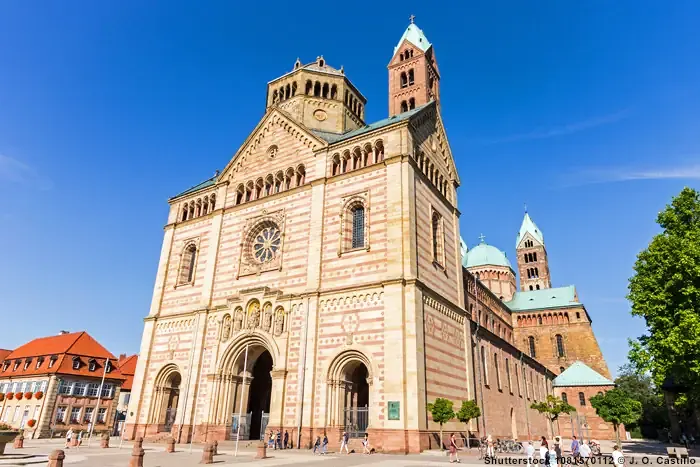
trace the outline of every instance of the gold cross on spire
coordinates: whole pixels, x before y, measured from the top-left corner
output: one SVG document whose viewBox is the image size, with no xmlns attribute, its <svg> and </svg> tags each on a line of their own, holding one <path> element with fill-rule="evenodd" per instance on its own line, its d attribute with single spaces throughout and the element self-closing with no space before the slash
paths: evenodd
<svg viewBox="0 0 700 467">
<path fill-rule="evenodd" d="M 411 14 L 413 15 L 410 15 L 409 19 L 411 24 L 414 24 L 415 15 Z"/>
</svg>

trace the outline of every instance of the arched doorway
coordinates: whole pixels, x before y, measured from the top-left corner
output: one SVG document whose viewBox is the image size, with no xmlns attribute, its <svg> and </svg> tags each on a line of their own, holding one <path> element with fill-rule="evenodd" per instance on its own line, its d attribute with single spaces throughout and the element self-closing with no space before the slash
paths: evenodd
<svg viewBox="0 0 700 467">
<path fill-rule="evenodd" d="M 350 437 L 358 438 L 363 437 L 367 429 L 369 421 L 369 385 L 368 380 L 369 372 L 365 364 L 359 361 L 352 361 L 347 364 L 344 372 L 345 380 L 344 429 Z"/>
<path fill-rule="evenodd" d="M 513 441 L 518 439 L 517 430 L 517 426 L 516 417 L 514 412 L 514 408 L 511 407 L 510 411 L 511 423 L 512 437 Z"/>
<path fill-rule="evenodd" d="M 180 387 L 182 380 L 181 374 L 173 364 L 164 368 L 156 379 L 154 401 L 152 406 L 151 423 L 156 423 L 158 432 L 169 432 L 176 421 L 177 411 L 180 395 Z"/>
<path fill-rule="evenodd" d="M 250 427 L 250 439 L 263 439 L 265 429 L 269 418 L 272 384 L 271 372 L 273 367 L 272 357 L 269 352 L 266 350 L 258 356 L 253 365 L 252 372 L 252 379 L 250 384 L 248 402 L 248 408 L 247 413 L 251 414 Z"/>
</svg>

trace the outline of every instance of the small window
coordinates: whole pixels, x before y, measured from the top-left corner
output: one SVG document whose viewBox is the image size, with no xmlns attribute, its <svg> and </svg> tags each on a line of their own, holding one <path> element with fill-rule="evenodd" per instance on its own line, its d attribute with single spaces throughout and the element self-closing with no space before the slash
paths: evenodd
<svg viewBox="0 0 700 467">
<path fill-rule="evenodd" d="M 509 392 L 513 395 L 513 391 L 511 377 L 509 364 L 509 360 L 507 357 L 505 360 L 506 378 L 506 379 L 508 386 Z"/>
<path fill-rule="evenodd" d="M 561 398 L 563 402 L 568 404 L 568 398 L 566 393 L 564 393 L 566 392 L 562 393 L 562 397 Z"/>
<path fill-rule="evenodd" d="M 6 362 L 3 363 L 3 371 L 6 371 L 8 368 L 10 363 L 6 361 Z"/>
<path fill-rule="evenodd" d="M 579 392 L 579 403 L 582 407 L 586 405 L 585 396 L 583 392 Z"/>
<path fill-rule="evenodd" d="M 89 371 L 92 372 L 96 371 L 97 366 L 97 362 L 93 359 L 91 359 L 89 363 Z"/>
<path fill-rule="evenodd" d="M 52 368 L 54 365 L 57 359 L 57 357 L 55 356 L 51 356 L 49 361 L 48 368 Z"/>
<path fill-rule="evenodd" d="M 16 371 L 20 365 L 21 362 L 18 359 L 17 362 L 16 360 L 13 368 L 13 371 Z"/>
<path fill-rule="evenodd" d="M 37 360 L 36 365 L 36 369 L 40 369 L 39 368 L 44 361 L 44 357 L 38 357 Z"/>
<path fill-rule="evenodd" d="M 529 287 L 530 292 L 531 291 L 533 290 L 533 286 L 531 284 Z"/>
<path fill-rule="evenodd" d="M 412 69 L 411 68 L 408 72 L 408 85 L 410 86 L 414 84 L 414 70 Z"/>
<path fill-rule="evenodd" d="M 564 367 L 560 367 L 560 373 L 562 373 L 566 370 L 565 369 Z"/>
<path fill-rule="evenodd" d="M 74 370 L 78 370 L 80 369 L 80 365 L 81 363 L 79 358 L 77 357 L 76 356 L 73 360 L 73 364 L 72 367 Z"/>
<path fill-rule="evenodd" d="M 536 290 L 540 290 L 540 286 L 538 283 L 536 286 Z"/>
<path fill-rule="evenodd" d="M 183 254 L 181 259 L 180 270 L 178 285 L 191 284 L 194 278 L 197 255 L 197 246 L 193 243 L 191 243 L 184 248 Z"/>
<path fill-rule="evenodd" d="M 496 352 L 494 355 L 494 364 L 497 381 L 497 386 L 499 391 L 503 390 L 502 389 L 502 387 L 499 368 L 498 355 Z"/>
<path fill-rule="evenodd" d="M 358 205 L 351 209 L 352 217 L 352 237 L 351 242 L 352 248 L 361 248 L 365 247 L 365 211 L 364 206 Z"/>
<path fill-rule="evenodd" d="M 576 312 L 576 319 L 580 319 L 580 312 Z"/>
<path fill-rule="evenodd" d="M 407 101 L 402 101 L 400 105 L 401 105 L 401 112 L 407 112 L 408 110 L 408 106 Z"/>
<path fill-rule="evenodd" d="M 565 355 L 563 339 L 564 338 L 560 335 L 558 334 L 555 336 L 557 348 L 557 353 L 558 357 L 564 357 Z"/>
<path fill-rule="evenodd" d="M 26 370 L 28 369 L 31 363 L 31 359 L 26 359 L 28 360 L 25 360 L 24 368 L 22 369 Z"/>
<path fill-rule="evenodd" d="M 481 350 L 481 359 L 483 375 L 484 381 L 484 383 L 487 387 L 489 384 L 488 374 L 487 361 L 485 351 L 485 349 L 482 345 Z"/>
<path fill-rule="evenodd" d="M 106 365 L 106 370 L 105 368 L 106 373 L 110 373 L 112 370 L 112 366 L 111 361 L 107 360 Z"/>
<path fill-rule="evenodd" d="M 438 265 L 444 266 L 444 236 L 443 225 L 441 217 L 437 212 L 433 212 L 432 219 L 432 241 L 433 259 Z"/>
<path fill-rule="evenodd" d="M 533 358 L 536 358 L 536 351 L 535 340 L 534 336 L 529 336 L 528 339 L 530 356 Z"/>
<path fill-rule="evenodd" d="M 542 323 L 542 318 L 540 315 L 538 318 L 538 324 L 541 325 L 542 325 L 543 321 Z"/>
</svg>

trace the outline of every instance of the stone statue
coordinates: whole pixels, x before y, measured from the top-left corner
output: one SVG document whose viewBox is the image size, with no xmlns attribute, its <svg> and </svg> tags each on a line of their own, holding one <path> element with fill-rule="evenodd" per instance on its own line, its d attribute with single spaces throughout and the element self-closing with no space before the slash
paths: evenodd
<svg viewBox="0 0 700 467">
<path fill-rule="evenodd" d="M 224 318 L 223 322 L 222 333 L 222 341 L 226 341 L 230 338 L 231 334 L 231 327 L 232 325 L 231 320 L 231 316 L 227 314 Z"/>
<path fill-rule="evenodd" d="M 234 330 L 239 332 L 242 328 L 243 318 L 243 313 L 241 309 L 240 308 L 236 310 L 235 314 L 234 325 Z"/>
<path fill-rule="evenodd" d="M 258 303 L 253 303 L 249 308 L 249 312 L 248 321 L 247 325 L 248 329 L 254 329 L 260 326 L 260 307 Z"/>
<path fill-rule="evenodd" d="M 271 304 L 267 303 L 264 308 L 263 319 L 263 330 L 264 330 L 269 332 L 272 324 L 272 309 L 271 311 L 272 306 Z"/>
<path fill-rule="evenodd" d="M 276 336 L 278 336 L 283 332 L 284 326 L 284 313 L 281 309 L 279 310 L 278 310 L 275 322 L 275 327 L 274 332 Z"/>
</svg>

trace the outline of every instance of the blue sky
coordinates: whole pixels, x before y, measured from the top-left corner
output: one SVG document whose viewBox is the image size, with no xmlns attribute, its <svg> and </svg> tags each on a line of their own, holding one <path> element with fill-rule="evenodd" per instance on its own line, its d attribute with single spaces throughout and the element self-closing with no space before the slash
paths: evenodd
<svg viewBox="0 0 700 467">
<path fill-rule="evenodd" d="M 286 2 L 202 2 L 158 1 L 87 2 L 0 2 L 0 241 L 4 247 L 0 281 L 0 347 L 13 348 L 34 337 L 85 328 L 114 353 L 138 352 L 143 318 L 148 311 L 166 215 L 168 197 L 208 177 L 228 161 L 264 112 L 266 82 L 290 70 L 297 56 L 307 63 L 321 53 L 332 66 L 344 65 L 347 75 L 368 99 L 367 120 L 378 120 L 387 115 L 387 64 L 411 14 L 435 47 L 440 71 L 443 116 L 462 182 L 459 193 L 462 235 L 472 247 L 480 233 L 514 259 L 514 244 L 525 204 L 545 235 L 554 285 L 575 284 L 593 319 L 597 336 L 612 370 L 626 361 L 627 338 L 643 333 L 643 322 L 630 317 L 625 288 L 636 255 L 657 231 L 655 215 L 686 184 L 700 189 L 700 34 L 697 29 L 700 4 L 694 0 L 667 2 L 598 1 L 580 2 L 375 2 L 368 6 L 328 2 L 292 7 Z"/>
</svg>

